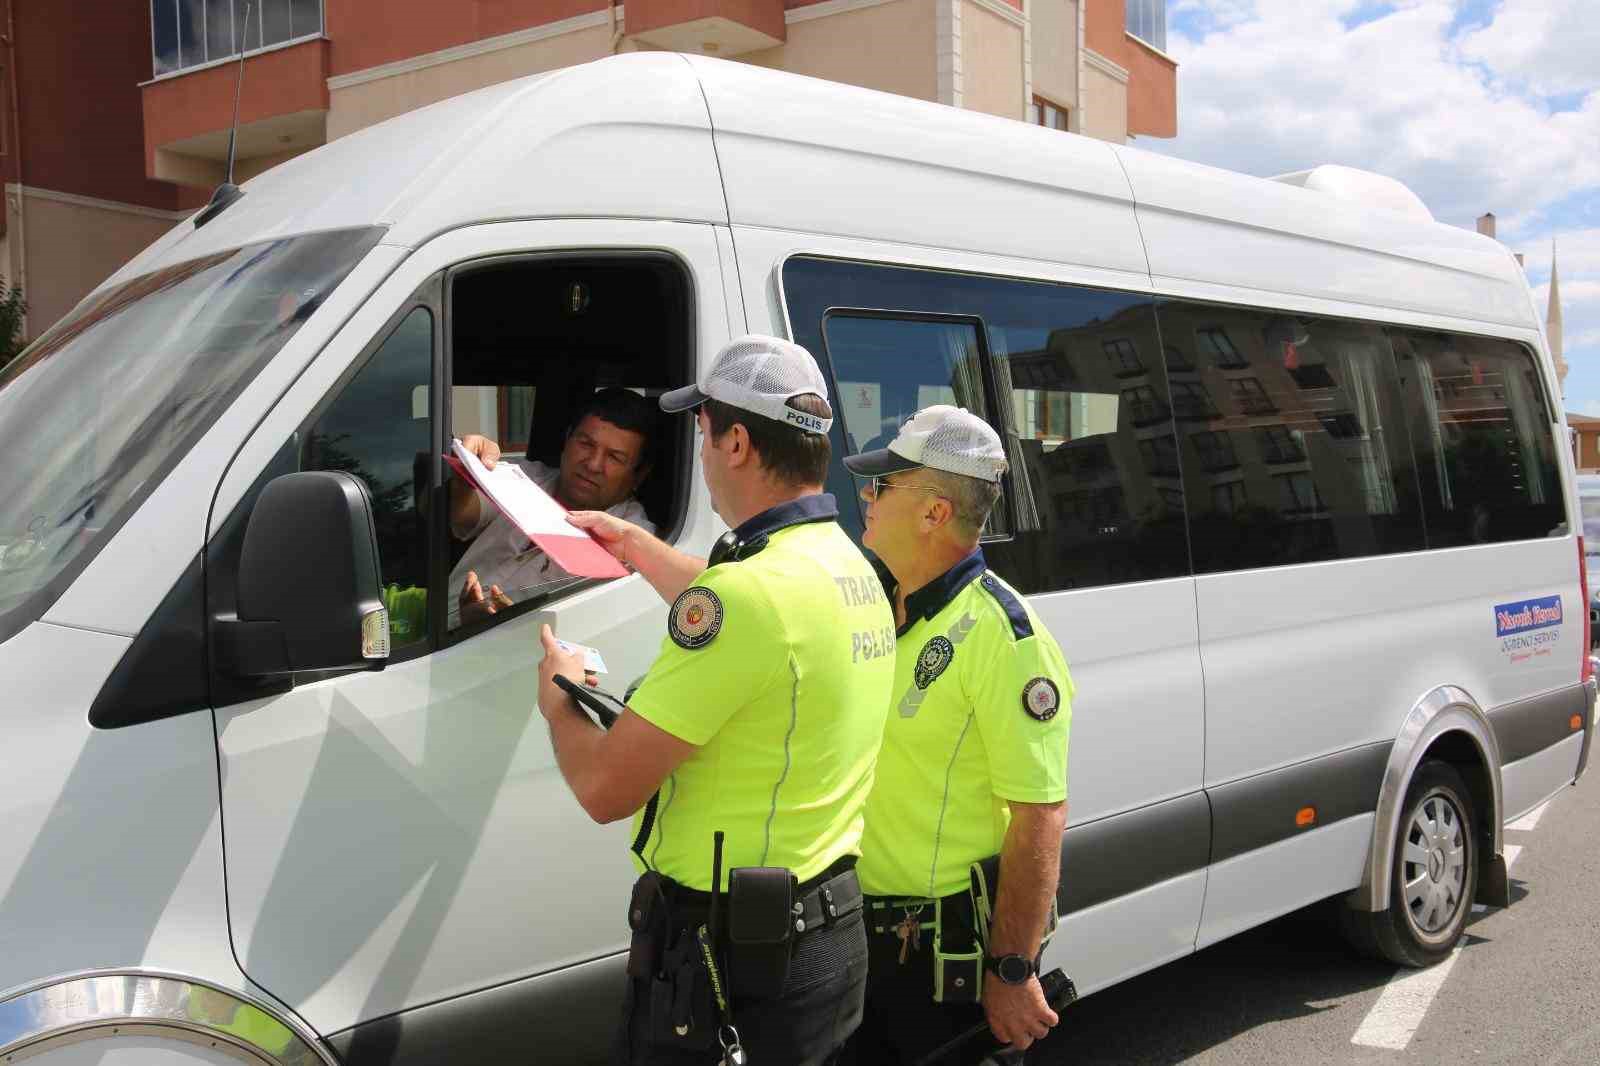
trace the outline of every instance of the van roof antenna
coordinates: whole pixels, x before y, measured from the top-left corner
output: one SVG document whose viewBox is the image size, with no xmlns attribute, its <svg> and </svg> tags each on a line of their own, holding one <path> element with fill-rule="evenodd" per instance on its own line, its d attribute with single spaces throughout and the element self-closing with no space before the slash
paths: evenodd
<svg viewBox="0 0 1600 1066">
<path fill-rule="evenodd" d="M 244 27 L 240 41 L 234 110 L 232 124 L 230 128 L 225 179 L 214 192 L 208 205 L 195 219 L 195 229 L 205 225 L 243 195 L 242 191 L 233 181 L 240 103 L 245 63 L 245 45 L 248 33 L 248 22 L 252 3 L 246 2 L 243 19 Z"/>
</svg>

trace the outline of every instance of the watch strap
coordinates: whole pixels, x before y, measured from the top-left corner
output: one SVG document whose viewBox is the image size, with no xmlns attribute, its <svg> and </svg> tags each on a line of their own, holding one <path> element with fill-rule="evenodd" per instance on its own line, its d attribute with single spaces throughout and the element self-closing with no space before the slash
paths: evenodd
<svg viewBox="0 0 1600 1066">
<path fill-rule="evenodd" d="M 1019 954 L 1011 954 L 999 956 L 993 956 L 986 953 L 984 957 L 984 967 L 1008 984 L 1020 984 L 1037 975 L 1039 971 L 1033 959 Z M 1017 963 L 1026 968 L 1021 978 L 1009 979 L 1001 969 L 1002 963 L 1012 963 L 1011 968 L 1015 970 Z"/>
</svg>

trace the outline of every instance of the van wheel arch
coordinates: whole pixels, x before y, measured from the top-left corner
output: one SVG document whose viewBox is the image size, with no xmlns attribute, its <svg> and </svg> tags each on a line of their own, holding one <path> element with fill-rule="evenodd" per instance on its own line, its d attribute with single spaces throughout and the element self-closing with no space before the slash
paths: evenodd
<svg viewBox="0 0 1600 1066">
<path fill-rule="evenodd" d="M 1358 912 L 1378 913 L 1390 907 L 1390 871 L 1398 839 L 1403 802 L 1420 767 L 1430 759 L 1449 764 L 1463 779 L 1471 806 L 1479 861 L 1475 900 L 1505 906 L 1507 887 L 1502 851 L 1503 814 L 1500 749 L 1491 725 L 1480 705 L 1466 691 L 1455 686 L 1440 686 L 1423 695 L 1410 709 L 1397 732 L 1378 796 L 1371 843 L 1360 886 L 1344 898 L 1345 906 Z"/>
<path fill-rule="evenodd" d="M 118 1041 L 158 1039 L 193 1045 L 241 1062 L 282 1066 L 337 1066 L 337 1062 L 305 1024 L 277 1006 L 251 994 L 190 976 L 138 969 L 89 971 L 58 977 L 0 995 L 0 1060 L 17 1063 L 38 1056 L 48 1061 L 50 1052 L 85 1040 L 106 1041 L 109 1050 Z"/>
</svg>

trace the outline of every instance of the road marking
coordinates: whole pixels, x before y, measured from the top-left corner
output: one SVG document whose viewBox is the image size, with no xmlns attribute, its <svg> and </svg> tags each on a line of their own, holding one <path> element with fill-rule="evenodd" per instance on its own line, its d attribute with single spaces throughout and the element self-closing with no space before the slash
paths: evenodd
<svg viewBox="0 0 1600 1066">
<path fill-rule="evenodd" d="M 1427 969 L 1398 971 L 1386 985 L 1378 1000 L 1369 1011 L 1351 1040 L 1351 1044 L 1394 1050 L 1405 1050 L 1423 1020 L 1432 1001 L 1444 983 L 1463 949 L 1459 946 L 1440 963 Z M 1523 848 L 1516 845 L 1504 845 L 1503 853 L 1508 872 Z M 1481 906 L 1473 906 L 1474 911 L 1480 910 Z"/>
<path fill-rule="evenodd" d="M 1540 819 L 1551 803 L 1547 801 L 1505 828 L 1518 831 L 1531 831 L 1535 829 Z"/>
<path fill-rule="evenodd" d="M 1395 1050 L 1405 1050 L 1423 1020 L 1427 1010 L 1462 951 L 1459 945 L 1445 960 L 1427 969 L 1402 971 L 1389 981 L 1351 1040 L 1352 1044 Z"/>
</svg>

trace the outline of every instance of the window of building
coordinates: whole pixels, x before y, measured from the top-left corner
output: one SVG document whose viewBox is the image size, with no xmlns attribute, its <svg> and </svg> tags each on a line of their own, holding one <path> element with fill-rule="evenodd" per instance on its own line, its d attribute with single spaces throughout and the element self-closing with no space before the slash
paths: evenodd
<svg viewBox="0 0 1600 1066">
<path fill-rule="evenodd" d="M 1114 374 L 1118 377 L 1136 375 L 1144 372 L 1144 367 L 1139 358 L 1137 348 L 1129 338 L 1115 338 L 1102 342 L 1102 346 Z"/>
<path fill-rule="evenodd" d="M 1190 442 L 1194 447 L 1202 469 L 1209 473 L 1213 473 L 1238 467 L 1238 462 L 1231 435 L 1221 432 L 1207 430 L 1191 435 Z"/>
<path fill-rule="evenodd" d="M 241 50 L 247 52 L 321 35 L 323 28 L 323 0 L 250 0 L 247 18 L 246 0 L 151 0 L 153 67 L 157 76 L 237 56 Z"/>
<path fill-rule="evenodd" d="M 1069 131 L 1069 113 L 1066 107 L 1056 104 L 1035 94 L 1030 104 L 1029 113 L 1030 123 L 1061 131 Z"/>
<path fill-rule="evenodd" d="M 1407 409 L 1426 507 L 1429 546 L 1442 547 L 1562 535 L 1566 528 L 1550 410 L 1533 357 L 1527 349 L 1510 341 L 1408 330 L 1392 330 L 1401 375 L 1407 384 Z"/>
<path fill-rule="evenodd" d="M 1089 587 L 1189 573 L 1180 498 L 1146 468 L 1147 453 L 1177 477 L 1164 374 L 1145 385 L 1124 389 L 1118 375 L 1125 341 L 1134 353 L 1161 351 L 1148 297 L 1070 286 L 796 256 L 783 269 L 784 294 L 795 339 L 814 353 L 834 381 L 843 418 L 834 422 L 836 455 L 887 444 L 901 419 L 919 407 L 965 395 L 1001 434 L 1011 461 L 1002 499 L 1013 526 L 983 547 L 992 569 L 1027 593 Z M 841 522 L 858 535 L 860 510 L 843 505 L 859 491 L 837 463 L 828 487 L 841 501 Z M 872 329 L 863 325 L 863 313 L 839 308 L 886 308 Z M 977 348 L 976 376 L 960 370 Z M 863 439 L 876 426 L 879 436 Z"/>
<path fill-rule="evenodd" d="M 1285 333 L 1287 319 L 1266 312 L 1172 300 L 1158 306 L 1164 336 L 1190 338 L 1205 357 L 1196 360 L 1198 382 L 1227 392 L 1226 410 L 1215 410 L 1181 438 L 1180 452 L 1196 571 L 1203 573 L 1418 550 L 1426 545 L 1403 408 L 1401 380 L 1387 338 L 1380 327 L 1335 319 L 1295 318 L 1291 345 L 1252 341 Z M 1315 389 L 1302 388 L 1294 371 L 1313 365 L 1322 367 Z M 1241 366 L 1230 368 L 1216 356 L 1231 351 Z M 1247 351 L 1218 338 L 1251 338 Z M 1263 413 L 1274 413 L 1273 425 L 1253 425 Z M 1248 376 L 1233 376 L 1234 369 L 1248 369 Z"/>
<path fill-rule="evenodd" d="M 1152 477 L 1169 478 L 1179 478 L 1178 452 L 1175 439 L 1170 434 L 1139 441 L 1139 449 L 1146 470 Z"/>
<path fill-rule="evenodd" d="M 1242 369 L 1249 364 L 1240 354 L 1225 329 L 1218 327 L 1206 327 L 1195 330 L 1196 349 L 1210 364 L 1223 369 Z"/>
<path fill-rule="evenodd" d="M 1253 377 L 1234 379 L 1229 382 L 1230 391 L 1237 409 L 1245 415 L 1254 415 L 1272 413 L 1278 410 L 1259 380 Z"/>
<path fill-rule="evenodd" d="M 1166 51 L 1166 0 L 1126 0 L 1126 26 L 1127 32 L 1159 50 Z"/>
<path fill-rule="evenodd" d="M 1174 416 L 1179 419 L 1199 419 L 1208 418 L 1215 414 L 1215 409 L 1203 384 L 1193 381 L 1178 381 L 1171 384 L 1171 403 Z"/>
<path fill-rule="evenodd" d="M 1255 430 L 1255 439 L 1262 461 L 1268 464 L 1283 464 L 1304 462 L 1305 454 L 1299 439 L 1283 425 L 1258 427 Z"/>
<path fill-rule="evenodd" d="M 1216 513 L 1224 515 L 1233 515 L 1243 511 L 1247 503 L 1247 492 L 1243 481 L 1232 481 L 1211 486 L 1212 506 Z"/>
</svg>

